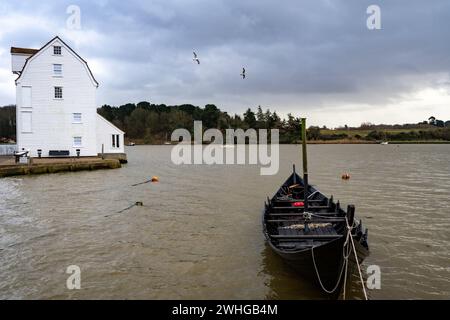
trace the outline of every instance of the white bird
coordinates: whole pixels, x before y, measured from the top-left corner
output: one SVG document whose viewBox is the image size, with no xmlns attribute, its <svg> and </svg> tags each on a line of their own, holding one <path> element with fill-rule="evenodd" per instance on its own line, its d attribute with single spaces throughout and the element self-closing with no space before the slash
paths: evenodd
<svg viewBox="0 0 450 320">
<path fill-rule="evenodd" d="M 241 75 L 244 80 L 246 76 L 246 71 L 244 67 L 242 70 L 242 73 L 239 75 Z"/>
<path fill-rule="evenodd" d="M 194 51 L 193 54 L 194 56 L 193 61 L 197 62 L 197 64 L 200 64 L 200 60 L 198 58 L 196 53 Z"/>
</svg>

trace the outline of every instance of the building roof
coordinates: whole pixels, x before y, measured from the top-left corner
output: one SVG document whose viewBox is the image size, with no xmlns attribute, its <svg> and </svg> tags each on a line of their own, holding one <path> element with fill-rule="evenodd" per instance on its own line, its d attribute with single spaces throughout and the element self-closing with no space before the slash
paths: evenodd
<svg viewBox="0 0 450 320">
<path fill-rule="evenodd" d="M 38 50 L 33 49 L 19 48 L 11 47 L 11 53 L 13 53 L 13 48 L 17 50 L 17 49 L 22 50 L 29 50 L 34 51 L 31 56 L 27 58 L 20 74 L 18 78 L 15 81 L 17 85 L 17 81 L 22 77 L 23 72 L 27 66 L 29 60 L 31 59 L 42 50 L 48 46 L 51 43 L 56 40 L 58 40 L 66 47 L 78 58 L 84 63 L 87 68 L 89 74 L 97 87 L 98 87 L 98 83 L 94 76 L 93 75 L 86 61 L 82 58 L 69 46 L 58 36 L 56 36 L 48 42 Z"/>
<path fill-rule="evenodd" d="M 20 54 L 30 54 L 32 55 L 38 52 L 39 50 L 40 49 L 23 48 L 15 47 L 11 47 L 11 53 Z"/>
</svg>

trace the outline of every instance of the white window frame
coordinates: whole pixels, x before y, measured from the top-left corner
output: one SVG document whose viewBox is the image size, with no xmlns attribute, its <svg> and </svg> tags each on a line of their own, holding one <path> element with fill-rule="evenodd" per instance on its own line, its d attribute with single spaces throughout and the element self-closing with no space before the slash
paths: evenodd
<svg viewBox="0 0 450 320">
<path fill-rule="evenodd" d="M 82 141 L 82 136 L 74 136 L 73 139 L 73 147 L 80 148 L 83 146 Z M 79 142 L 79 143 L 77 142 L 78 140 Z"/>
<path fill-rule="evenodd" d="M 33 118 L 32 111 L 21 111 L 21 117 L 20 121 L 21 133 L 33 133 Z M 30 126 L 29 130 L 25 130 L 23 124 L 24 124 L 24 120 L 23 119 L 25 115 L 29 115 L 30 122 L 29 125 Z"/>
<path fill-rule="evenodd" d="M 117 149 L 121 148 L 120 147 L 120 135 L 118 134 L 112 134 L 112 148 Z"/>
<path fill-rule="evenodd" d="M 53 64 L 53 75 L 57 77 L 62 77 L 62 64 Z"/>
<path fill-rule="evenodd" d="M 22 86 L 22 94 L 21 92 L 22 101 L 21 108 L 30 109 L 32 108 L 32 86 Z M 24 102 L 25 92 L 27 90 L 29 90 L 29 105 L 25 106 Z"/>
<path fill-rule="evenodd" d="M 54 99 L 58 100 L 62 100 L 63 98 L 63 87 L 59 86 L 55 86 L 54 89 Z M 60 98 L 59 96 L 59 92 L 57 92 L 57 89 L 60 89 Z"/>
<path fill-rule="evenodd" d="M 53 54 L 56 55 L 62 55 L 62 47 L 60 46 L 53 46 Z"/>
<path fill-rule="evenodd" d="M 78 124 L 82 123 L 82 113 L 73 113 L 72 116 L 72 123 L 74 123 Z"/>
</svg>

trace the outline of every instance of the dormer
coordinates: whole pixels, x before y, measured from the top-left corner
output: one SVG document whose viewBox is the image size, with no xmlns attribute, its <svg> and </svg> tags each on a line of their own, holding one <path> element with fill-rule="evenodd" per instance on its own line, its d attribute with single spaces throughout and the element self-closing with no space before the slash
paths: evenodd
<svg viewBox="0 0 450 320">
<path fill-rule="evenodd" d="M 20 75 L 23 69 L 27 59 L 32 56 L 40 50 L 36 49 L 22 48 L 15 47 L 11 47 L 12 69 L 12 73 Z"/>
</svg>

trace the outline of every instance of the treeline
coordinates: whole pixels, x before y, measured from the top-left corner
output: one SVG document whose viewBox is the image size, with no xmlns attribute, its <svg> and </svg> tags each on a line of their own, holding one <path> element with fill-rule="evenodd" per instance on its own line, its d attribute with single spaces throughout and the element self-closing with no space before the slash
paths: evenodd
<svg viewBox="0 0 450 320">
<path fill-rule="evenodd" d="M 189 104 L 170 106 L 163 104 L 153 104 L 143 101 L 136 104 L 130 103 L 119 106 L 104 105 L 97 109 L 98 113 L 124 131 L 128 140 L 144 143 L 160 143 L 170 140 L 171 133 L 176 129 L 184 128 L 192 132 L 195 119 L 202 121 L 203 129 L 216 128 L 223 131 L 227 129 L 279 129 L 280 143 L 296 143 L 300 141 L 301 119 L 290 114 L 283 119 L 275 112 L 258 106 L 254 111 L 249 107 L 243 115 L 230 115 L 213 104 L 208 104 L 202 108 Z M 359 127 L 340 127 L 333 130 L 324 127 L 310 126 L 307 131 L 307 139 L 318 141 L 345 141 L 349 140 L 372 141 L 378 141 L 382 140 L 395 141 L 450 140 L 450 121 L 443 122 L 431 116 L 428 120 L 417 124 L 377 125 L 369 123 L 364 123 Z M 0 143 L 8 143 L 15 140 L 16 128 L 16 113 L 14 105 L 0 107 Z"/>
<path fill-rule="evenodd" d="M 15 105 L 7 105 L 9 106 L 0 107 L 0 143 L 7 143 L 15 141 L 16 135 L 16 109 Z"/>
<path fill-rule="evenodd" d="M 216 128 L 223 131 L 227 129 L 246 129 L 250 128 L 259 129 L 279 129 L 281 143 L 293 143 L 298 141 L 301 124 L 301 119 L 288 114 L 286 119 L 281 119 L 275 111 L 273 112 L 269 109 L 263 110 L 260 106 L 254 111 L 249 108 L 242 116 L 236 114 L 230 115 L 226 112 L 221 111 L 218 107 L 213 104 L 208 104 L 203 108 L 189 104 L 170 106 L 162 104 L 158 105 L 143 101 L 136 104 L 126 104 L 119 107 L 115 107 L 108 105 L 104 105 L 98 109 L 98 113 L 117 126 L 126 132 L 128 138 L 132 140 L 140 140 L 145 143 L 159 143 L 170 139 L 170 136 L 174 129 L 183 128 L 193 132 L 193 122 L 197 120 L 202 121 L 203 129 Z"/>
<path fill-rule="evenodd" d="M 445 128 L 441 128 L 434 130 L 418 130 L 404 131 L 396 133 L 375 130 L 368 133 L 366 137 L 365 136 L 366 140 L 378 141 L 382 140 L 387 141 L 413 141 L 436 140 L 441 140 L 450 141 L 450 127 Z"/>
</svg>

